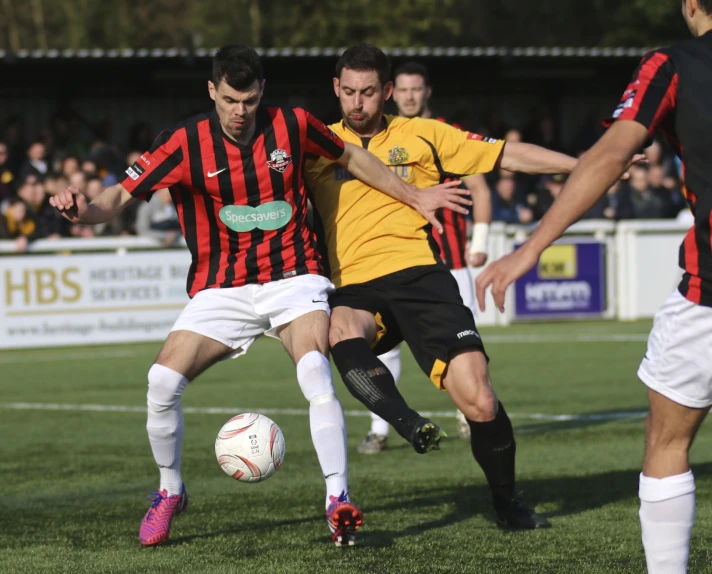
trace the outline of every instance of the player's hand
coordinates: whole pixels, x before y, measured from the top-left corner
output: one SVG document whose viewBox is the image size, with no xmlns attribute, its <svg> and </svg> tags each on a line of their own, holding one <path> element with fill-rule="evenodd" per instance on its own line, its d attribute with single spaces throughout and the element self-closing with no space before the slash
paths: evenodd
<svg viewBox="0 0 712 574">
<path fill-rule="evenodd" d="M 461 182 L 456 180 L 434 186 L 414 191 L 414 200 L 411 206 L 417 211 L 429 222 L 438 233 L 443 234 L 443 229 L 442 224 L 437 220 L 436 213 L 438 210 L 443 208 L 452 210 L 459 213 L 466 214 L 470 211 L 465 208 L 472 205 L 469 190 L 460 188 Z"/>
<path fill-rule="evenodd" d="M 486 264 L 488 258 L 488 254 L 480 252 L 470 253 L 468 252 L 466 255 L 467 261 L 470 266 L 474 268 L 479 268 Z"/>
<path fill-rule="evenodd" d="M 643 154 L 635 154 L 620 179 L 622 180 L 626 180 L 630 178 L 630 174 L 628 170 L 634 165 L 644 165 L 648 163 L 647 155 Z"/>
<path fill-rule="evenodd" d="M 537 264 L 538 255 L 523 247 L 491 264 L 479 275 L 475 282 L 477 300 L 481 311 L 485 311 L 485 295 L 487 288 L 492 287 L 492 293 L 496 306 L 500 312 L 504 312 L 504 306 L 505 294 L 507 287 L 520 278 Z"/>
<path fill-rule="evenodd" d="M 49 202 L 54 207 L 61 213 L 63 217 L 73 223 L 80 223 L 87 210 L 88 206 L 86 199 L 82 193 L 74 186 L 70 186 L 65 190 L 60 192 L 54 196 L 50 197 Z"/>
</svg>

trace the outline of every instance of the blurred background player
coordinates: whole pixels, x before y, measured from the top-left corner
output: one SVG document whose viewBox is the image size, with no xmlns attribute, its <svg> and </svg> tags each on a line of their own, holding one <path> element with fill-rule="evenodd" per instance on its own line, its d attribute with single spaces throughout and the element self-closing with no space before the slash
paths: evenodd
<svg viewBox="0 0 712 574">
<path fill-rule="evenodd" d="M 467 266 L 480 267 L 486 263 L 489 228 L 492 218 L 491 194 L 484 176 L 478 174 L 461 178 L 463 185 L 470 191 L 473 203 L 473 213 L 472 239 L 468 251 L 467 244 L 467 219 L 464 214 L 451 210 L 438 210 L 437 216 L 444 229 L 443 234 L 433 234 L 440 251 L 440 257 L 456 279 L 463 302 L 475 314 L 476 310 L 473 281 Z M 419 62 L 411 61 L 400 65 L 395 71 L 393 97 L 401 117 L 410 118 L 419 117 L 427 119 L 433 118 L 429 105 L 432 88 L 427 68 Z M 389 424 L 373 413 L 370 431 L 357 449 L 361 454 L 377 454 L 388 447 Z M 391 372 L 397 385 L 401 372 L 400 346 L 378 357 Z M 470 440 L 470 428 L 463 413 L 457 409 L 457 428 L 459 436 L 464 440 Z M 436 117 L 440 121 L 447 121 L 442 117 Z M 452 126 L 462 129 L 459 125 Z"/>
<path fill-rule="evenodd" d="M 709 96 L 712 85 L 712 0 L 682 0 L 682 14 L 694 39 L 684 40 L 668 48 L 651 51 L 643 58 L 614 112 L 609 130 L 584 156 L 553 205 L 523 247 L 489 266 L 477 280 L 477 297 L 482 308 L 485 290 L 491 285 L 496 305 L 502 310 L 506 288 L 536 264 L 542 252 L 572 224 L 584 215 L 607 191 L 620 176 L 632 158 L 660 130 L 676 150 L 684 165 L 684 190 L 695 221 L 680 247 L 679 262 L 684 274 L 679 285 L 658 310 L 637 375 L 648 388 L 649 412 L 646 422 L 645 458 L 639 479 L 640 523 L 649 574 L 684 574 L 687 570 L 695 511 L 695 479 L 689 466 L 689 449 L 712 404 L 712 207 L 712 105 Z"/>
</svg>

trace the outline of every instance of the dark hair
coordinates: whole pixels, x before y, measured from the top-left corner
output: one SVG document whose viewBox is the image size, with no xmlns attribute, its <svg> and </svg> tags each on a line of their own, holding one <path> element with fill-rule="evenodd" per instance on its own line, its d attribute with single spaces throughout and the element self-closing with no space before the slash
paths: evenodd
<svg viewBox="0 0 712 574">
<path fill-rule="evenodd" d="M 220 48 L 213 58 L 212 80 L 216 87 L 221 81 L 225 81 L 229 86 L 237 90 L 244 90 L 256 81 L 261 83 L 264 77 L 262 65 L 258 55 L 255 50 L 245 45 L 230 44 Z"/>
<path fill-rule="evenodd" d="M 400 75 L 420 75 L 424 80 L 425 86 L 431 86 L 429 74 L 427 68 L 421 63 L 414 61 L 408 61 L 399 66 L 395 71 L 394 78 L 395 79 Z"/>
<path fill-rule="evenodd" d="M 341 56 L 337 62 L 335 70 L 335 76 L 339 79 L 344 68 L 359 71 L 376 71 L 378 75 L 382 87 L 390 80 L 391 70 L 390 60 L 383 51 L 373 45 L 365 43 L 361 43 L 347 49 Z"/>
<path fill-rule="evenodd" d="M 712 16 L 712 0 L 698 0 L 698 3 L 702 10 L 708 15 Z"/>
</svg>

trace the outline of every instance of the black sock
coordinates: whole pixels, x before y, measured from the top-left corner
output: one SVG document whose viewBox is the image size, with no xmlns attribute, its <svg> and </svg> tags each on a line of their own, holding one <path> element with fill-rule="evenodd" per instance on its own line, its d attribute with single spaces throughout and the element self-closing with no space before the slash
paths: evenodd
<svg viewBox="0 0 712 574">
<path fill-rule="evenodd" d="M 484 472 L 492 492 L 495 508 L 502 508 L 508 505 L 515 496 L 515 457 L 516 445 L 511 422 L 501 402 L 500 401 L 495 419 L 487 422 L 475 422 L 467 419 L 471 430 L 471 449 L 475 459 Z"/>
<path fill-rule="evenodd" d="M 422 417 L 416 412 L 409 408 L 404 399 L 397 389 L 393 376 L 387 368 L 374 353 L 365 338 L 356 338 L 337 343 L 331 350 L 334 361 L 349 392 L 370 410 L 391 424 L 402 437 L 411 442 L 415 428 L 422 421 Z"/>
</svg>

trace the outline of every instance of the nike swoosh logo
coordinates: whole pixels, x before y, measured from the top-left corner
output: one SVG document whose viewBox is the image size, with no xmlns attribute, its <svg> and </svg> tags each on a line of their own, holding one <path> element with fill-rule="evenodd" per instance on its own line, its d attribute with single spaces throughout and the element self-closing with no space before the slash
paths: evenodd
<svg viewBox="0 0 712 574">
<path fill-rule="evenodd" d="M 215 172 L 208 171 L 207 173 L 207 177 L 210 178 L 214 177 L 227 169 L 226 167 Z"/>
<path fill-rule="evenodd" d="M 327 479 L 332 476 L 334 476 L 338 474 L 339 473 L 335 472 L 328 475 L 325 475 L 324 478 Z"/>
<path fill-rule="evenodd" d="M 325 303 L 328 301 L 324 300 L 312 300 L 312 303 Z"/>
</svg>

